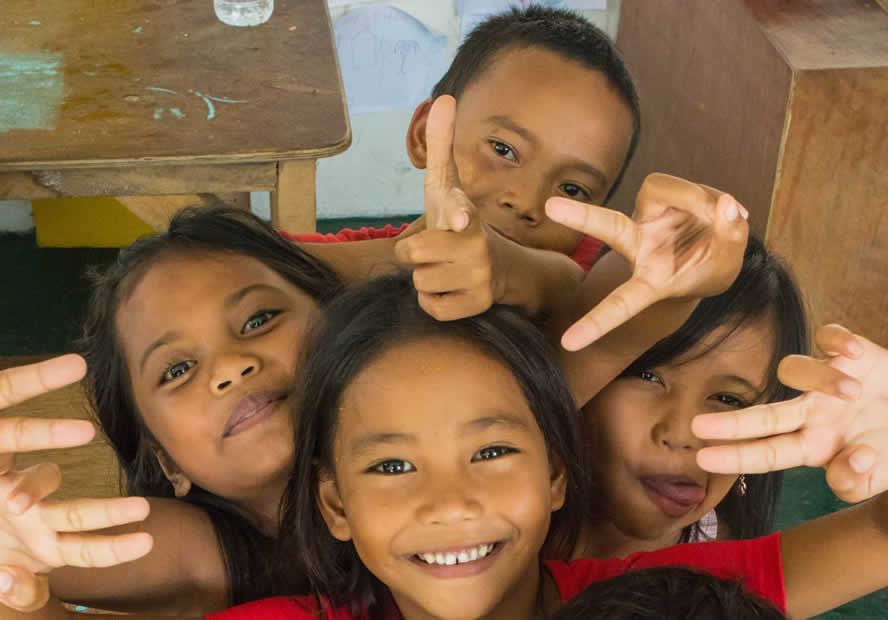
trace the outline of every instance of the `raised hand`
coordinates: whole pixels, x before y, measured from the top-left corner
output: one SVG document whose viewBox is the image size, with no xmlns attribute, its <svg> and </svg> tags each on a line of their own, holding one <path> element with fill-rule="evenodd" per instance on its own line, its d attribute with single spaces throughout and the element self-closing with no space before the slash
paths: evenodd
<svg viewBox="0 0 888 620">
<path fill-rule="evenodd" d="M 704 470 L 721 473 L 759 473 L 799 466 L 824 466 L 827 482 L 839 498 L 849 502 L 861 501 L 888 489 L 888 383 L 883 379 L 888 371 L 888 351 L 838 325 L 828 325 L 817 331 L 816 340 L 827 359 L 817 359 L 805 356 L 791 356 L 783 360 L 778 370 L 780 380 L 787 385 L 807 392 L 793 400 L 757 406 L 737 411 L 696 416 L 691 427 L 697 436 L 709 440 L 728 440 L 741 442 L 704 448 L 698 452 L 697 461 Z"/>
<path fill-rule="evenodd" d="M 420 304 L 429 314 L 440 320 L 450 320 L 481 313 L 502 297 L 504 287 L 494 268 L 495 252 L 475 207 L 461 188 L 452 151 L 456 100 L 449 96 L 441 96 L 433 103 L 426 125 L 427 157 L 424 187 L 425 205 L 424 230 L 398 242 L 395 248 L 396 257 L 401 264 L 413 269 L 413 277 Z"/>
<path fill-rule="evenodd" d="M 570 351 L 581 349 L 658 301 L 670 298 L 700 298 L 721 293 L 730 286 L 740 269 L 748 235 L 747 211 L 730 196 L 714 189 L 664 174 L 652 174 L 647 177 L 637 196 L 635 210 L 631 218 L 611 209 L 586 204 L 559 197 L 549 198 L 545 212 L 553 220 L 602 240 L 632 264 L 632 277 L 616 289 L 565 332 L 561 344 Z"/>
<path fill-rule="evenodd" d="M 92 439 L 94 431 L 90 423 L 80 420 L 31 419 L 9 417 L 0 419 L 0 562 L 0 602 L 21 611 L 29 611 L 41 607 L 48 598 L 47 578 L 35 575 L 60 566 L 109 566 L 141 557 L 150 550 L 152 542 L 150 535 L 140 533 L 117 536 L 92 536 L 79 533 L 145 519 L 149 506 L 144 498 L 120 498 L 108 500 L 71 500 L 56 502 L 45 498 L 59 486 L 61 478 L 57 465 L 41 464 L 22 471 L 12 470 L 14 456 L 17 452 L 78 446 Z M 0 405 L 5 408 L 78 380 L 83 376 L 85 365 L 81 357 L 68 355 L 36 364 L 0 371 Z"/>
</svg>

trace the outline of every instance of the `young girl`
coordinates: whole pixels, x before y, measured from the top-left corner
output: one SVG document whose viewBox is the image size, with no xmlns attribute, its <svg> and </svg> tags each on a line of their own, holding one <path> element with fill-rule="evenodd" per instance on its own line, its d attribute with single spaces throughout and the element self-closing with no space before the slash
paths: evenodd
<svg viewBox="0 0 888 620">
<path fill-rule="evenodd" d="M 783 472 L 735 475 L 708 474 L 697 465 L 694 454 L 705 444 L 691 433 L 691 420 L 697 413 L 734 410 L 758 403 L 784 401 L 799 394 L 777 381 L 777 365 L 782 358 L 809 351 L 806 318 L 802 298 L 785 264 L 769 252 L 757 238 L 750 236 L 740 273 L 728 291 L 702 301 L 682 327 L 646 352 L 583 408 L 588 460 L 600 485 L 599 497 L 593 502 L 592 517 L 586 519 L 574 557 L 610 558 L 716 536 L 716 531 L 704 532 L 700 522 L 714 509 L 718 539 L 747 539 L 772 532 Z"/>
<path fill-rule="evenodd" d="M 327 321 L 309 350 L 312 361 L 302 386 L 305 403 L 300 409 L 297 458 L 284 529 L 296 537 L 282 539 L 285 568 L 305 571 L 319 596 L 270 599 L 241 606 L 217 617 L 359 618 L 533 618 L 550 613 L 589 584 L 631 569 L 678 563 L 697 566 L 724 578 L 745 577 L 745 587 L 782 608 L 785 602 L 790 616 L 811 616 L 888 583 L 888 569 L 882 560 L 888 548 L 888 495 L 771 537 L 749 541 L 687 544 L 616 561 L 539 562 L 551 520 L 548 544 L 553 551 L 571 548 L 571 527 L 583 505 L 584 480 L 571 397 L 540 335 L 513 310 L 499 307 L 480 317 L 439 324 L 420 311 L 408 280 L 391 278 L 345 296 L 330 307 Z M 858 439 L 870 445 L 879 464 L 888 453 L 877 419 L 858 412 L 878 403 L 878 385 L 870 381 L 857 406 L 839 403 Z M 868 351 L 864 364 L 885 366 Z M 64 609 L 47 607 L 48 618 L 64 615 Z"/>
</svg>

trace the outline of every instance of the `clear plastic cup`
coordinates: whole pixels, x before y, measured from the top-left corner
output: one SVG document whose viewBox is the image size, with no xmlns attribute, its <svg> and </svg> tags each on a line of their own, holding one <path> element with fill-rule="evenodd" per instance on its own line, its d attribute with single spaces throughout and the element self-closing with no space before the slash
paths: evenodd
<svg viewBox="0 0 888 620">
<path fill-rule="evenodd" d="M 214 9 L 219 20 L 229 25 L 236 26 L 255 26 L 266 22 L 272 14 L 274 6 L 274 0 L 214 0 Z"/>
</svg>

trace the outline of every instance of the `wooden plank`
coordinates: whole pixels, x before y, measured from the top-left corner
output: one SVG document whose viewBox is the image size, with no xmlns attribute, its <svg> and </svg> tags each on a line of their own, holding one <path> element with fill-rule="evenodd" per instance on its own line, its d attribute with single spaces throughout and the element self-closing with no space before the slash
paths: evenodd
<svg viewBox="0 0 888 620">
<path fill-rule="evenodd" d="M 244 162 L 328 156 L 346 149 L 351 137 L 326 0 L 279 0 L 268 23 L 250 29 L 227 26 L 216 18 L 210 1 L 165 0 L 161 3 L 132 0 L 104 3 L 87 0 L 4 0 L 0 18 L 0 90 L 10 96 L 0 106 L 0 169 L 48 169 L 93 166 Z"/>
<path fill-rule="evenodd" d="M 888 170 L 888 125 L 885 121 L 885 103 L 888 99 L 888 72 L 887 68 L 800 72 L 796 77 L 792 99 L 792 109 L 768 231 L 768 241 L 792 264 L 811 307 L 814 325 L 836 321 L 884 346 L 888 346 Z"/>
<path fill-rule="evenodd" d="M 271 208 L 272 224 L 275 228 L 291 233 L 307 233 L 316 231 L 316 220 L 315 185 L 316 165 L 315 161 L 289 161 L 278 164 L 278 187 L 271 197 Z"/>
<path fill-rule="evenodd" d="M 705 183 L 732 193 L 751 212 L 750 223 L 753 230 L 764 235 L 777 165 L 792 72 L 761 31 L 742 2 L 651 2 L 647 0 L 623 0 L 617 42 L 637 84 L 641 105 L 642 127 L 639 148 L 610 206 L 630 213 L 643 178 L 653 172 L 664 172 Z"/>
<path fill-rule="evenodd" d="M 233 165 L 197 165 L 43 170 L 32 172 L 0 172 L 0 200 L 72 197 L 147 195 L 170 195 L 256 191 L 274 191 L 277 180 L 277 168 L 275 163 Z"/>
<path fill-rule="evenodd" d="M 772 0 L 744 0 L 768 38 L 784 57 L 786 63 L 796 70 L 814 70 L 840 68 L 888 67 L 888 15 L 883 8 L 869 0 L 795 0 L 791 2 Z"/>
<path fill-rule="evenodd" d="M 113 497 L 119 495 L 118 465 L 112 450 L 103 437 L 98 436 L 89 444 L 81 447 L 18 455 L 16 459 L 16 467 L 23 468 L 42 462 L 54 462 L 60 466 L 62 473 L 62 484 L 55 497 Z M 0 416 L 15 416 L 49 418 L 68 417 L 90 419 L 91 412 L 78 383 L 38 397 L 1 412 Z M 4 368 L 36 362 L 46 357 L 1 357 L 0 368 Z"/>
</svg>

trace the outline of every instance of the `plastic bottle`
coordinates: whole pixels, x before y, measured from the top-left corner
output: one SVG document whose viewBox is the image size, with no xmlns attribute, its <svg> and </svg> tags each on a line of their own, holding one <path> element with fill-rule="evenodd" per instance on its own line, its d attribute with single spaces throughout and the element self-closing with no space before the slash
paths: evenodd
<svg viewBox="0 0 888 620">
<path fill-rule="evenodd" d="M 219 20 L 229 25 L 236 26 L 255 26 L 266 22 L 272 14 L 274 6 L 274 0 L 213 0 L 215 12 Z"/>
</svg>

